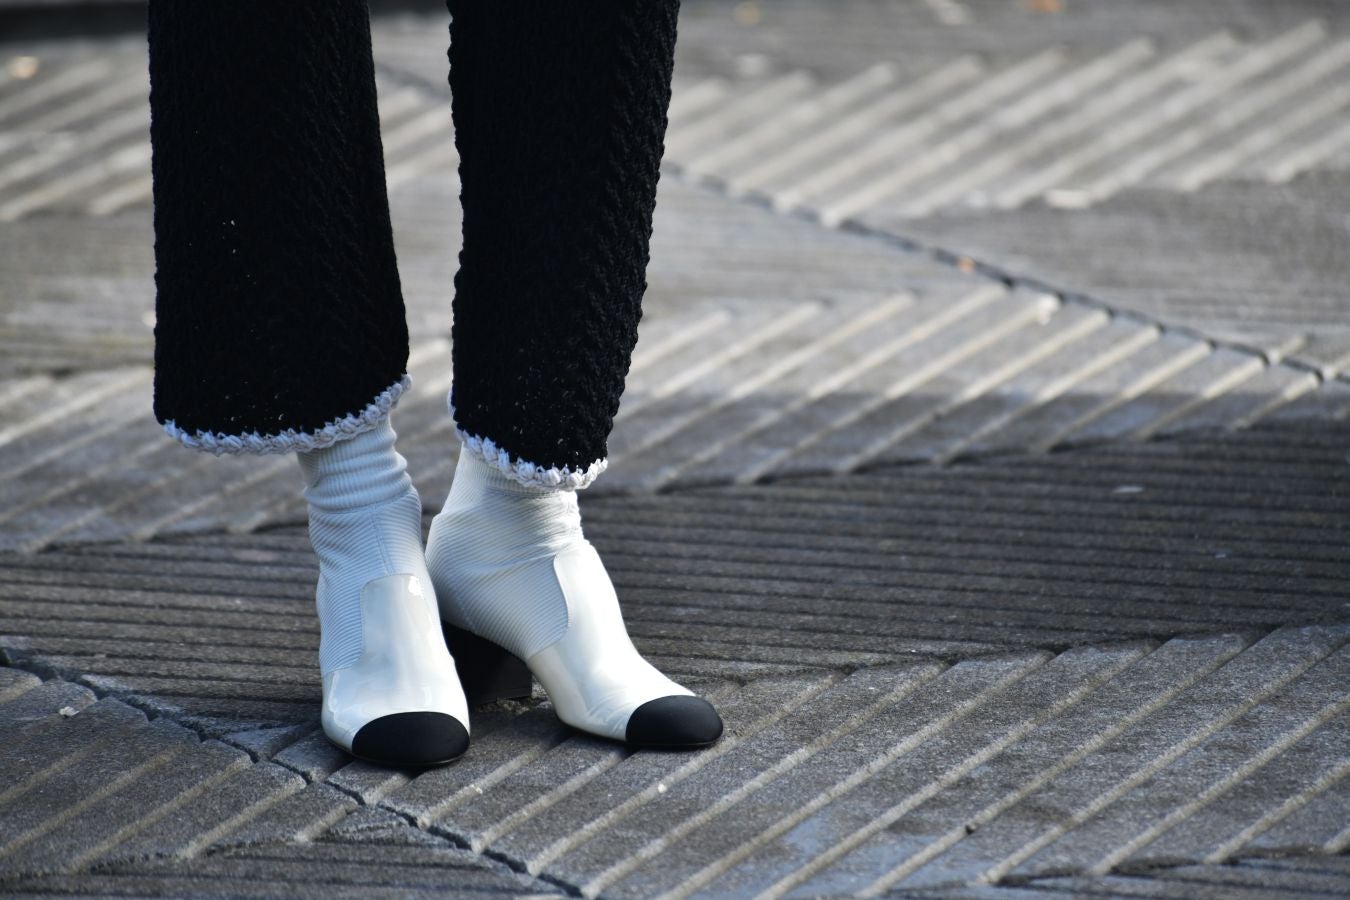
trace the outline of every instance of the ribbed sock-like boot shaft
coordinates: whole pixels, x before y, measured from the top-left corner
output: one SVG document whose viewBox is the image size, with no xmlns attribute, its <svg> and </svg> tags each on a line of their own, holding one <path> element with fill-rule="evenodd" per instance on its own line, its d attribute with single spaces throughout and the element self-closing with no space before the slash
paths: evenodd
<svg viewBox="0 0 1350 900">
<path fill-rule="evenodd" d="M 306 486 L 303 494 L 311 507 L 331 512 L 364 507 L 392 499 L 404 493 L 412 483 L 406 471 L 406 460 L 395 448 L 396 433 L 387 415 L 376 427 L 322 449 L 297 453 Z"/>
<path fill-rule="evenodd" d="M 552 559 L 570 546 L 585 542 L 575 491 L 526 488 L 467 450 L 461 450 L 451 489 L 444 508 L 433 521 L 428 538 L 427 559 L 433 566 L 443 618 L 498 643 L 524 658 L 561 637 L 568 624 L 567 605 L 553 571 Z"/>
<path fill-rule="evenodd" d="M 352 664 L 360 657 L 362 648 L 361 589 L 371 580 L 392 574 L 413 574 L 423 579 L 428 597 L 434 592 L 426 571 L 421 538 L 421 501 L 406 471 L 406 461 L 394 448 L 395 433 L 387 417 L 374 429 L 322 449 L 297 454 L 306 484 L 304 495 L 309 504 L 309 536 L 321 567 L 316 602 L 322 628 L 320 663 L 323 673 Z"/>
</svg>

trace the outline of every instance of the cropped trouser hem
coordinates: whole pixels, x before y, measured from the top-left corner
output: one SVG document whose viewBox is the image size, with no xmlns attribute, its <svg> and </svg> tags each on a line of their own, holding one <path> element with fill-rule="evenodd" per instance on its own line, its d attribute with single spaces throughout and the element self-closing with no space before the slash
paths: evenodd
<svg viewBox="0 0 1350 900">
<path fill-rule="evenodd" d="M 330 446 L 339 441 L 375 428 L 395 407 L 401 395 L 411 387 L 411 376 L 405 372 L 400 379 L 379 393 L 362 410 L 330 421 L 320 428 L 312 431 L 298 431 L 292 428 L 275 434 L 262 435 L 255 431 L 236 434 L 198 430 L 190 433 L 178 427 L 174 419 L 162 423 L 167 434 L 189 448 L 210 452 L 218 456 L 226 454 L 260 454 L 310 451 Z"/>
<path fill-rule="evenodd" d="M 519 484 L 529 487 L 559 490 L 579 490 L 588 487 L 608 466 L 607 458 L 597 458 L 584 468 L 564 466 L 544 466 L 513 455 L 489 437 L 470 433 L 461 428 L 456 419 L 452 396 L 447 394 L 447 407 L 453 421 L 455 433 L 463 448 L 479 457 Z"/>
</svg>

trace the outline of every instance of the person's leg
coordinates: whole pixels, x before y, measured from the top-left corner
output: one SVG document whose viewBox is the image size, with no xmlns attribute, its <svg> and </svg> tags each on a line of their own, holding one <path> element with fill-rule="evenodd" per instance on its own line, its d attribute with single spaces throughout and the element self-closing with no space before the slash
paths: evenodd
<svg viewBox="0 0 1350 900">
<path fill-rule="evenodd" d="M 628 639 L 612 584 L 596 551 L 583 535 L 575 490 L 588 486 L 605 468 L 606 445 L 637 336 L 671 84 L 679 0 L 640 0 L 609 4 L 504 4 L 446 0 L 452 14 L 449 76 L 460 161 L 463 239 L 454 297 L 454 386 L 448 399 L 462 447 L 450 494 L 428 537 L 427 559 L 445 618 L 453 625 L 498 644 L 525 661 L 547 690 L 560 718 L 583 730 L 644 745 L 701 746 L 716 740 L 723 726 L 711 706 L 646 663 Z"/>
<path fill-rule="evenodd" d="M 408 336 L 387 206 L 366 0 L 243 0 L 203 4 L 151 0 L 148 11 L 151 89 L 156 287 L 154 414 L 168 434 L 188 447 L 213 453 L 297 453 L 309 503 L 310 536 L 321 565 L 316 601 L 322 628 L 323 724 L 331 739 L 361 756 L 387 762 L 434 762 L 458 755 L 467 743 L 467 709 L 443 642 L 422 550 L 420 501 L 395 446 L 390 413 L 407 386 Z"/>
</svg>

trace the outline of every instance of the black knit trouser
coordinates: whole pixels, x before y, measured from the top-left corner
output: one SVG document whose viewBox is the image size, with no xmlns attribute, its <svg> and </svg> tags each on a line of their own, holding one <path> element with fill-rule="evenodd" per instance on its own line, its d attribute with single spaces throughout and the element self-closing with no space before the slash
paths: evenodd
<svg viewBox="0 0 1350 900">
<path fill-rule="evenodd" d="M 312 449 L 372 426 L 407 386 L 408 335 L 388 215 L 366 0 L 239 0 L 206 4 L 151 0 L 149 22 L 157 302 L 154 414 L 184 444 L 219 453 Z M 450 80 L 462 188 L 463 236 L 453 302 L 454 410 L 458 427 L 474 448 L 528 469 L 594 473 L 599 468 L 636 341 L 671 81 L 679 0 L 635 0 L 600 4 L 450 0 Z"/>
</svg>

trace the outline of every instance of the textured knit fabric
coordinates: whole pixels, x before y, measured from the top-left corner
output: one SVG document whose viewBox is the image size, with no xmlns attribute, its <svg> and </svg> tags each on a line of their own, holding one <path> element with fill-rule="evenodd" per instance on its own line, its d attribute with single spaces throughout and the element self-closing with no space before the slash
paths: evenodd
<svg viewBox="0 0 1350 900">
<path fill-rule="evenodd" d="M 451 399 L 458 427 L 468 435 L 490 439 L 512 457 L 546 468 L 587 469 L 603 458 L 637 336 L 671 84 L 679 0 L 627 0 L 621 3 L 486 3 L 479 0 L 447 0 L 452 15 L 449 78 L 460 163 L 463 241 L 454 299 L 454 383 Z"/>
<path fill-rule="evenodd" d="M 309 506 L 309 535 L 321 567 L 315 600 L 321 624 L 320 666 L 323 673 L 354 664 L 361 657 L 363 642 L 360 590 L 371 580 L 394 574 L 413 574 L 421 579 L 428 598 L 435 592 L 423 558 L 420 497 L 406 472 L 406 459 L 395 449 L 396 432 L 386 417 L 373 428 L 329 447 L 296 454 L 305 484 L 304 494 Z"/>
<path fill-rule="evenodd" d="M 150 0 L 149 23 L 157 282 L 155 415 L 168 431 L 188 446 L 219 452 L 263 452 L 324 446 L 372 427 L 407 386 L 408 339 L 391 238 L 374 92 L 368 14 L 363 0 L 290 0 L 195 4 Z M 448 397 L 465 443 L 512 471 L 545 473 L 539 483 L 578 488 L 600 471 L 636 339 L 671 82 L 679 0 L 634 0 L 614 4 L 449 2 L 449 72 L 462 187 L 463 239 L 453 297 L 454 388 Z"/>
<path fill-rule="evenodd" d="M 238 0 L 204 3 L 151 0 L 148 11 L 152 159 L 156 269 L 154 416 L 188 438 L 204 433 L 203 449 L 274 451 L 305 449 L 305 443 L 212 441 L 210 436 L 279 435 L 289 430 L 313 432 L 337 422 L 320 445 L 372 426 L 397 398 L 408 358 L 408 336 L 387 204 L 366 0 Z"/>
</svg>

